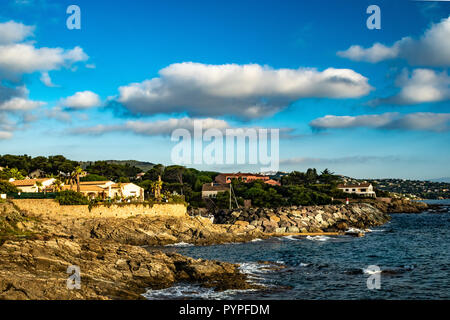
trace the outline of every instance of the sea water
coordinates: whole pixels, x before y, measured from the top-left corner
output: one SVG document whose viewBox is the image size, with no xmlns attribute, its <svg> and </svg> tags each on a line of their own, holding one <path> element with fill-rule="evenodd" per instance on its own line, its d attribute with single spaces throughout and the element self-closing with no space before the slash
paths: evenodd
<svg viewBox="0 0 450 320">
<path fill-rule="evenodd" d="M 166 247 L 162 250 L 175 251 L 189 257 L 221 260 L 241 264 L 241 270 L 249 275 L 250 281 L 264 285 L 263 290 L 235 290 L 216 292 L 210 288 L 204 289 L 197 285 L 180 283 L 171 288 L 162 290 L 150 290 L 144 295 L 150 299 L 341 299 L 450 299 L 450 214 L 447 206 L 446 212 L 436 213 L 426 212 L 418 214 L 392 214 L 392 220 L 387 224 L 374 228 L 363 237 L 342 236 L 294 237 L 281 237 L 245 243 L 204 246 L 190 246 Z M 380 289 L 367 289 L 367 278 L 374 275 L 368 267 L 374 265 L 380 268 Z M 257 261 L 269 261 L 273 263 L 272 268 Z M 448 200 L 443 202 L 450 204 Z"/>
</svg>

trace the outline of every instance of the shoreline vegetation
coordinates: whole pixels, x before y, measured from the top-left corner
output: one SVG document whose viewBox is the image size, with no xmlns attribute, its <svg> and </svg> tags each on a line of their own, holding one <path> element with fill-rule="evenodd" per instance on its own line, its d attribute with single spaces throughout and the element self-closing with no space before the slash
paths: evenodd
<svg viewBox="0 0 450 320">
<path fill-rule="evenodd" d="M 412 211 L 423 210 L 426 205 L 406 202 L 397 207 L 380 205 L 380 209 L 369 203 L 352 203 L 348 205 L 332 205 L 282 208 L 278 210 L 252 208 L 253 214 L 261 224 L 250 222 L 252 214 L 240 212 L 234 223 L 212 223 L 210 219 L 199 216 L 165 217 L 136 216 L 131 218 L 84 218 L 53 215 L 34 215 L 22 210 L 11 201 L 4 201 L 0 206 L 0 299 L 143 299 L 142 295 L 148 288 L 157 289 L 166 288 L 181 282 L 194 283 L 220 291 L 231 289 L 265 289 L 248 281 L 247 275 L 241 272 L 237 264 L 185 257 L 175 253 L 169 253 L 159 250 L 161 246 L 182 243 L 205 245 L 250 241 L 254 239 L 264 239 L 274 236 L 290 235 L 296 228 L 280 226 L 291 223 L 307 224 L 307 228 L 298 231 L 321 233 L 335 231 L 339 234 L 344 234 L 346 229 L 354 227 L 363 229 L 385 223 L 390 219 L 386 211 L 402 210 L 408 207 Z M 81 270 L 81 290 L 70 290 L 66 289 L 67 267 L 77 265 Z"/>
</svg>

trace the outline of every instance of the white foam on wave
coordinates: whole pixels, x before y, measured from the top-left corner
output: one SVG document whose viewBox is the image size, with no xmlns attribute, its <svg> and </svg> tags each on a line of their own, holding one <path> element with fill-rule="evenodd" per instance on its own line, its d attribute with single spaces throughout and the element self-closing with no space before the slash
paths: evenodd
<svg viewBox="0 0 450 320">
<path fill-rule="evenodd" d="M 291 235 L 287 236 L 284 236 L 284 239 L 296 241 L 300 240 L 296 237 Z"/>
<path fill-rule="evenodd" d="M 193 244 L 184 242 L 180 242 L 171 244 L 164 245 L 167 247 L 183 247 L 194 246 Z"/>
<path fill-rule="evenodd" d="M 364 268 L 362 269 L 364 274 L 371 274 L 369 275 L 381 273 L 381 269 L 379 270 L 375 270 L 367 268 Z"/>
<path fill-rule="evenodd" d="M 349 228 L 346 232 L 347 233 L 365 233 L 366 231 L 366 230 L 355 228 L 351 227 L 353 228 Z"/>
<path fill-rule="evenodd" d="M 302 267 L 306 267 L 310 265 L 309 263 L 300 263 L 299 266 Z"/>
<path fill-rule="evenodd" d="M 257 238 L 254 239 L 250 241 L 253 242 L 258 242 L 263 241 L 263 239 Z"/>
<path fill-rule="evenodd" d="M 307 240 L 320 241 L 327 241 L 332 238 L 325 236 L 319 235 L 321 236 L 307 236 L 306 238 Z"/>
<path fill-rule="evenodd" d="M 237 290 L 228 290 L 217 292 L 212 288 L 204 288 L 198 285 L 184 284 L 180 284 L 168 288 L 156 290 L 148 289 L 143 295 L 146 299 L 151 300 L 174 299 L 186 298 L 193 299 L 214 299 L 216 300 L 227 299 L 239 293 L 256 291 L 255 289 Z"/>
</svg>

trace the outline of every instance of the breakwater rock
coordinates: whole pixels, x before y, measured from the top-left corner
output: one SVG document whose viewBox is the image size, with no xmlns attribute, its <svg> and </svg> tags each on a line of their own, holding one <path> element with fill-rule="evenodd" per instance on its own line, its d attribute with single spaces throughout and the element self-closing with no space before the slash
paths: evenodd
<svg viewBox="0 0 450 320">
<path fill-rule="evenodd" d="M 252 230 L 260 230 L 266 233 L 298 233 L 321 232 L 336 232 L 348 230 L 350 228 L 356 228 L 363 229 L 372 226 L 382 225 L 391 219 L 388 214 L 367 203 L 357 203 L 348 205 L 335 205 L 288 207 L 275 209 L 261 208 L 256 208 L 229 210 L 222 210 L 218 211 L 214 214 L 215 218 L 214 222 L 221 224 L 233 224 L 242 226 Z"/>
</svg>

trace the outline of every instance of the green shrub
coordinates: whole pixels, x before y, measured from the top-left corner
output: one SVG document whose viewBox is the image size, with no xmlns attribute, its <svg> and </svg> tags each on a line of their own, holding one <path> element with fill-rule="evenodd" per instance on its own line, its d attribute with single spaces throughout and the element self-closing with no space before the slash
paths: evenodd
<svg viewBox="0 0 450 320">
<path fill-rule="evenodd" d="M 4 181 L 0 180 L 0 194 L 17 193 L 20 191 L 12 184 L 6 181 Z"/>
<path fill-rule="evenodd" d="M 87 205 L 89 204 L 89 200 L 84 196 L 80 193 L 70 190 L 66 190 L 68 191 L 63 191 L 58 194 L 55 199 L 59 202 L 60 205 Z"/>
</svg>

